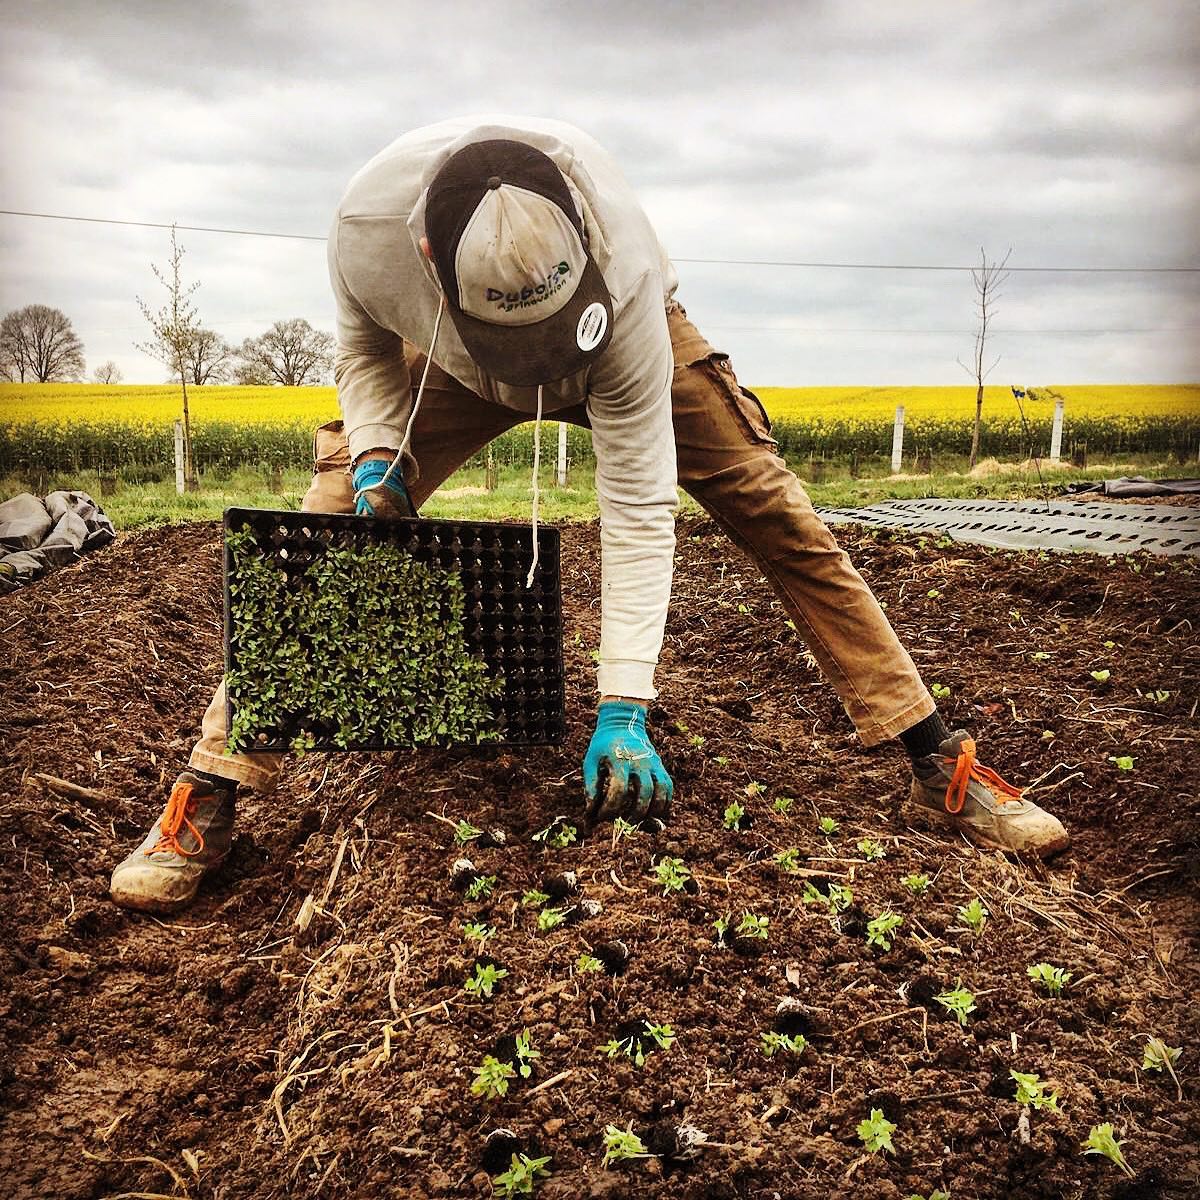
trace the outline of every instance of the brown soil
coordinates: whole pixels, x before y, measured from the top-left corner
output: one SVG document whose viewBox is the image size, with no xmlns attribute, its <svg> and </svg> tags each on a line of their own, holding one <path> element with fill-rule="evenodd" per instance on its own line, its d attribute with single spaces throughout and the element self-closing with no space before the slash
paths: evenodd
<svg viewBox="0 0 1200 1200">
<path fill-rule="evenodd" d="M 614 843 L 607 827 L 560 851 L 529 840 L 559 814 L 577 814 L 597 635 L 595 526 L 564 529 L 570 742 L 526 753 L 312 756 L 292 766 L 274 799 L 245 797 L 234 855 L 187 914 L 164 922 L 116 910 L 104 895 L 110 869 L 143 833 L 183 761 L 220 668 L 218 528 L 206 523 L 136 535 L 3 601 L 3 734 L 0 970 L 0 1172 L 6 1197 L 485 1197 L 512 1146 L 552 1157 L 539 1197 L 836 1197 L 893 1200 L 943 1187 L 956 1199 L 1194 1196 L 1200 1170 L 1196 1072 L 1200 1057 L 1196 681 L 1200 676 L 1200 573 L 1194 560 L 1054 558 L 842 531 L 928 679 L 952 689 L 942 709 L 973 731 L 992 766 L 1027 784 L 1071 826 L 1075 844 L 1048 869 L 978 852 L 904 807 L 906 760 L 895 744 L 864 752 L 770 593 L 709 522 L 680 521 L 680 556 L 653 733 L 679 787 L 671 826 Z M 469 905 L 451 883 L 451 829 L 428 812 L 505 829 L 507 844 L 466 852 L 497 884 L 490 901 Z M 603 912 L 544 934 L 519 896 L 566 868 Z M 542 1056 L 494 1103 L 471 1096 L 472 1067 L 525 1027 Z M 829 873 L 855 891 L 840 927 L 800 898 L 805 877 L 783 875 L 772 855 L 795 845 L 804 870 Z M 461 939 L 461 921 L 480 916 L 500 929 L 486 952 L 509 970 L 491 1001 L 468 999 L 461 986 L 476 951 Z M 646 1020 L 671 1024 L 678 1041 L 638 1066 L 598 1049 Z M 1034 1112 L 1022 1146 L 1009 1068 L 1037 1072 L 1059 1092 L 1060 1112 Z M 631 1123 L 658 1157 L 601 1168 L 603 1126 Z M 717 946 L 712 921 L 749 912 L 770 918 L 769 940 L 755 948 Z M 1138 1179 L 1079 1149 L 1091 1125 L 1113 1122 Z M 874 1106 L 896 1121 L 895 1156 L 865 1156 L 855 1128 Z M 1182 1101 L 1171 1078 L 1141 1071 L 1141 1047 L 1151 1034 L 1181 1048 Z M 623 975 L 575 973 L 579 953 L 617 939 L 630 951 Z M 648 874 L 657 855 L 682 857 L 699 887 L 665 898 Z M 888 908 L 906 918 L 890 953 L 867 950 L 861 923 Z M 1062 1000 L 1035 993 L 1024 968 L 1043 959 L 1075 974 Z M 961 979 L 979 1005 L 964 1030 L 931 997 Z M 802 1057 L 763 1056 L 759 1035 L 773 1026 L 809 1037 Z M 975 894 L 993 914 L 977 940 L 954 915 Z M 76 800 L 49 792 L 36 772 L 67 779 L 96 793 Z M 678 1151 L 679 1126 L 702 1129 L 711 1144 L 689 1159 Z M 721 811 L 735 797 L 748 809 L 750 828 L 727 833 Z M 898 881 L 913 870 L 936 877 L 929 895 L 914 900 Z M 888 856 L 866 864 L 854 842 L 876 837 Z M 837 818 L 842 832 L 828 843 L 816 830 L 816 813 Z M 295 922 L 309 894 L 319 909 L 304 934 Z M 796 798 L 788 816 L 772 810 L 779 796 Z"/>
</svg>

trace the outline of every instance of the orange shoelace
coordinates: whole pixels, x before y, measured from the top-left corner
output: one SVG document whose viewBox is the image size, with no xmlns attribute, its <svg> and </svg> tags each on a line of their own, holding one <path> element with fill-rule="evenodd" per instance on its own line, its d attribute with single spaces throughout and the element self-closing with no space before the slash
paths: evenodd
<svg viewBox="0 0 1200 1200">
<path fill-rule="evenodd" d="M 945 758 L 946 763 L 955 761 L 955 768 L 946 795 L 945 803 L 946 811 L 953 814 L 960 813 L 964 805 L 970 781 L 974 779 L 986 786 L 1001 804 L 1021 800 L 1022 790 L 1007 782 L 995 771 L 977 763 L 975 741 L 966 737 L 962 742 L 956 759 Z"/>
<path fill-rule="evenodd" d="M 193 784 L 186 782 L 177 782 L 173 788 L 161 820 L 161 834 L 157 843 L 144 852 L 147 856 L 157 852 L 170 852 L 187 857 L 198 855 L 204 850 L 204 837 L 189 818 L 195 814 L 198 804 L 193 795 Z M 191 832 L 197 843 L 196 849 L 190 851 L 184 848 L 179 839 L 179 833 L 185 827 Z"/>
</svg>

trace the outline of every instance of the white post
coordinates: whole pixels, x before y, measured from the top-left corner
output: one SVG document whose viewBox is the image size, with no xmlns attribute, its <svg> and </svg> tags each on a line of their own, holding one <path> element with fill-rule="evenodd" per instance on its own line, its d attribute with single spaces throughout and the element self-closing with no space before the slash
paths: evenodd
<svg viewBox="0 0 1200 1200">
<path fill-rule="evenodd" d="M 904 430 L 905 409 L 903 405 L 897 405 L 895 415 L 891 460 L 891 471 L 893 475 L 899 473 L 902 465 Z"/>
<path fill-rule="evenodd" d="M 185 490 L 185 469 L 183 426 L 181 419 L 174 422 L 174 442 L 175 480 L 177 493 L 183 494 Z"/>
<path fill-rule="evenodd" d="M 558 451 L 556 477 L 556 485 L 565 488 L 567 481 L 567 422 L 558 422 Z"/>
<path fill-rule="evenodd" d="M 1049 457 L 1051 463 L 1058 463 L 1061 458 L 1061 450 L 1064 410 L 1064 399 L 1058 399 L 1055 405 Z"/>
</svg>

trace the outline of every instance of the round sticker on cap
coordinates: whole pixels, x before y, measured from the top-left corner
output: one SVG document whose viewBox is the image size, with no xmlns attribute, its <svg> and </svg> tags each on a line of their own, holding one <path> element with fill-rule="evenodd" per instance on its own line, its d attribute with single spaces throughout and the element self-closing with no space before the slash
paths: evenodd
<svg viewBox="0 0 1200 1200">
<path fill-rule="evenodd" d="M 608 325 L 608 314 L 603 304 L 595 301 L 583 311 L 578 322 L 576 336 L 579 349 L 585 352 L 592 350 L 602 341 Z"/>
</svg>

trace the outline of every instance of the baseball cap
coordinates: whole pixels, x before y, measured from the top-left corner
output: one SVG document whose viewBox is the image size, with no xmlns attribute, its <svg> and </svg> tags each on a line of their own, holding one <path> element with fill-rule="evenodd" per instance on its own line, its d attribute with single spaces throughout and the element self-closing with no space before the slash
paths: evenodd
<svg viewBox="0 0 1200 1200">
<path fill-rule="evenodd" d="M 441 166 L 428 187 L 425 208 L 425 227 L 435 268 L 445 295 L 449 312 L 466 350 L 483 370 L 501 382 L 519 386 L 533 386 L 558 380 L 582 370 L 606 348 L 613 332 L 612 302 L 602 275 L 585 245 L 581 219 L 563 173 L 547 155 L 516 140 L 496 139 L 471 143 L 456 152 Z"/>
</svg>

